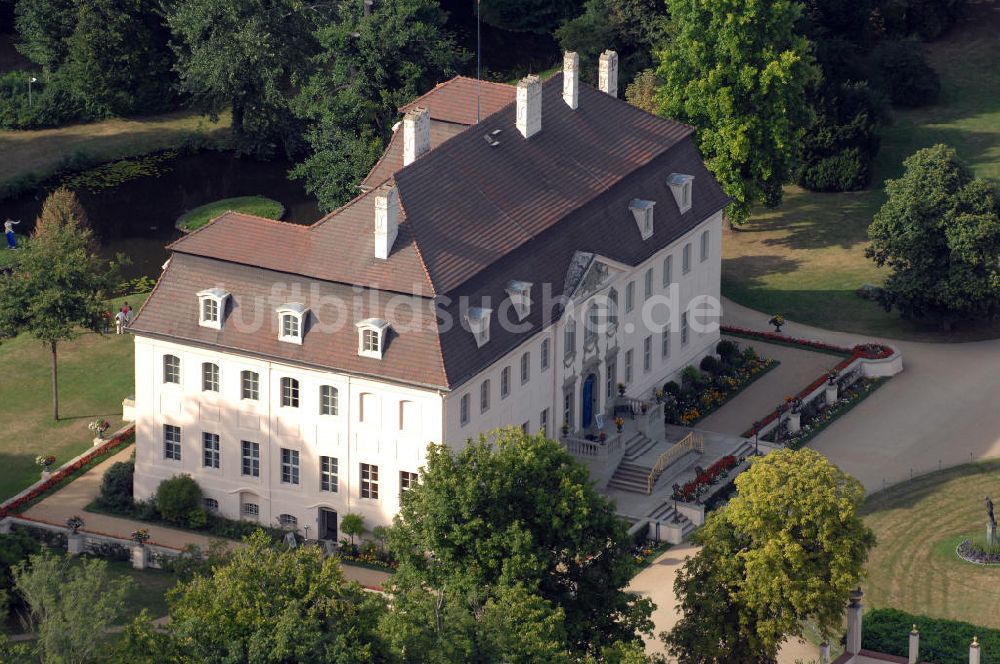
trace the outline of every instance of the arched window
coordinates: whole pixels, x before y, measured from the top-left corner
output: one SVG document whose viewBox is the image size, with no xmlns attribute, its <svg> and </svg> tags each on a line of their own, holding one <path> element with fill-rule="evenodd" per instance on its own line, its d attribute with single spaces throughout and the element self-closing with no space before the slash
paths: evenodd
<svg viewBox="0 0 1000 664">
<path fill-rule="evenodd" d="M 618 323 L 618 293 L 616 289 L 613 288 L 609 290 L 607 298 L 608 316 L 608 323 L 610 327 L 616 327 Z"/>
<path fill-rule="evenodd" d="M 278 518 L 278 523 L 283 527 L 297 528 L 298 523 L 297 517 L 289 514 L 281 514 Z"/>
</svg>

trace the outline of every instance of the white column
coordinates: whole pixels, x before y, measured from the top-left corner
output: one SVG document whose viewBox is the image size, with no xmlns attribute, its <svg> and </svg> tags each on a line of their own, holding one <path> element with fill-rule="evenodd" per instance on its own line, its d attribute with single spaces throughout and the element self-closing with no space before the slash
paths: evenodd
<svg viewBox="0 0 1000 664">
<path fill-rule="evenodd" d="M 972 643 L 970 646 L 969 657 L 969 664 L 980 664 L 980 646 L 978 642 L 978 638 L 974 636 Z"/>
<path fill-rule="evenodd" d="M 851 592 L 847 613 L 846 653 L 857 654 L 861 651 L 862 633 L 862 605 L 861 600 L 863 596 L 863 592 L 858 588 Z"/>
<path fill-rule="evenodd" d="M 919 632 L 915 624 L 914 624 L 909 635 L 908 664 L 917 664 L 919 657 Z"/>
</svg>

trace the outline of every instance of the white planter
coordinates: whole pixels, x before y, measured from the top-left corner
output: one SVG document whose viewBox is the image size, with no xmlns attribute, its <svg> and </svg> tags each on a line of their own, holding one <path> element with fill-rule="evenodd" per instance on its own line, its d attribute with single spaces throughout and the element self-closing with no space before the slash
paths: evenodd
<svg viewBox="0 0 1000 664">
<path fill-rule="evenodd" d="M 80 534 L 69 533 L 67 540 L 67 552 L 71 555 L 77 555 L 83 552 L 84 544 L 84 536 Z"/>
<path fill-rule="evenodd" d="M 43 481 L 48 480 L 51 476 L 52 475 L 51 471 L 47 470 L 42 470 L 41 473 L 41 480 Z"/>
<path fill-rule="evenodd" d="M 829 385 L 829 383 L 826 388 L 825 395 L 826 402 L 828 405 L 832 405 L 837 402 L 839 393 L 838 384 Z"/>
<path fill-rule="evenodd" d="M 146 560 L 146 550 L 144 545 L 140 544 L 132 544 L 132 565 L 134 569 L 143 570 L 146 568 L 147 561 Z"/>
<path fill-rule="evenodd" d="M 790 413 L 788 420 L 788 429 L 789 433 L 793 434 L 798 433 L 801 429 L 801 413 Z"/>
<path fill-rule="evenodd" d="M 104 438 L 97 437 L 93 439 L 93 447 L 97 447 L 106 442 Z"/>
</svg>

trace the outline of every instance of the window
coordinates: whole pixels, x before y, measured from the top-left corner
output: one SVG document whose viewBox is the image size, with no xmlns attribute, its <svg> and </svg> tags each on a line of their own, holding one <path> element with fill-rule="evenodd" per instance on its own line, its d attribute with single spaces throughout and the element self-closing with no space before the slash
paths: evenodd
<svg viewBox="0 0 1000 664">
<path fill-rule="evenodd" d="M 180 361 L 178 357 L 169 354 L 163 356 L 163 382 L 178 384 L 180 383 Z"/>
<path fill-rule="evenodd" d="M 616 358 L 610 358 L 607 360 L 606 383 L 606 400 L 610 401 L 616 392 L 617 382 L 617 362 Z"/>
<path fill-rule="evenodd" d="M 526 421 L 521 424 L 522 433 L 527 434 L 529 433 L 530 424 L 530 421 Z"/>
<path fill-rule="evenodd" d="M 386 335 L 390 325 L 385 320 L 372 318 L 360 322 L 355 325 L 359 335 L 358 346 L 358 352 L 359 356 L 381 359 L 384 355 L 386 344 Z"/>
<path fill-rule="evenodd" d="M 627 385 L 632 382 L 633 355 L 633 351 L 634 350 L 630 349 L 625 352 L 625 372 L 624 381 Z"/>
<path fill-rule="evenodd" d="M 681 214 L 685 213 L 691 208 L 692 202 L 692 188 L 693 176 L 677 173 L 672 173 L 668 178 L 667 182 L 670 187 Z"/>
<path fill-rule="evenodd" d="M 470 417 L 470 394 L 464 394 L 460 400 L 460 425 L 464 426 L 464 425 L 468 424 Z"/>
<path fill-rule="evenodd" d="M 547 370 L 549 366 L 550 343 L 549 339 L 544 339 L 541 344 L 540 359 L 540 363 L 541 371 L 543 372 Z"/>
<path fill-rule="evenodd" d="M 644 275 L 644 297 L 647 299 L 651 297 L 653 292 L 653 269 L 649 267 L 646 271 Z"/>
<path fill-rule="evenodd" d="M 260 477 L 260 447 L 258 443 L 246 441 L 241 441 L 241 475 L 251 477 Z"/>
<path fill-rule="evenodd" d="M 503 368 L 501 372 L 500 393 L 502 399 L 508 397 L 510 390 L 510 379 L 511 369 L 509 366 Z"/>
<path fill-rule="evenodd" d="M 218 510 L 219 506 L 218 500 L 211 498 L 203 498 L 203 505 L 206 510 L 214 512 Z"/>
<path fill-rule="evenodd" d="M 304 323 L 307 310 L 303 304 L 299 303 L 288 303 L 278 308 L 277 311 L 279 318 L 279 340 L 290 343 L 302 344 Z"/>
<path fill-rule="evenodd" d="M 600 318 L 597 304 L 592 302 L 587 309 L 587 315 L 585 321 L 585 327 L 584 344 L 585 348 L 589 348 L 595 344 L 597 340 L 600 323 Z"/>
<path fill-rule="evenodd" d="M 337 493 L 338 489 L 338 459 L 333 457 L 320 456 L 320 491 Z"/>
<path fill-rule="evenodd" d="M 665 288 L 669 287 L 672 282 L 672 255 L 668 255 L 663 259 L 662 270 L 662 286 Z"/>
<path fill-rule="evenodd" d="M 521 383 L 522 385 L 526 383 L 530 380 L 530 352 L 524 352 L 521 357 Z"/>
<path fill-rule="evenodd" d="M 547 408 L 541 411 L 539 418 L 540 428 L 540 432 L 543 437 L 548 437 L 549 433 L 549 409 Z"/>
<path fill-rule="evenodd" d="M 669 328 L 665 328 L 662 332 L 661 345 L 661 358 L 668 358 L 670 355 L 670 332 Z"/>
<path fill-rule="evenodd" d="M 618 292 L 613 288 L 609 290 L 607 299 L 608 311 L 608 320 L 609 328 L 613 329 L 618 323 Z"/>
<path fill-rule="evenodd" d="M 220 373 L 218 365 L 211 363 L 202 363 L 202 390 L 205 391 L 219 392 L 220 388 Z"/>
<path fill-rule="evenodd" d="M 482 382 L 481 387 L 481 413 L 485 413 L 490 408 L 490 381 L 487 379 Z"/>
<path fill-rule="evenodd" d="M 300 457 L 299 451 L 285 448 L 281 448 L 281 483 L 286 484 L 299 485 L 300 467 L 299 461 Z"/>
<path fill-rule="evenodd" d="M 564 425 L 569 427 L 572 430 L 574 426 L 575 388 L 571 385 L 565 389 L 564 393 L 563 414 L 563 419 Z"/>
<path fill-rule="evenodd" d="M 196 293 L 199 300 L 199 324 L 202 326 L 221 330 L 223 314 L 225 310 L 225 305 L 230 293 L 220 288 L 213 288 Z"/>
<path fill-rule="evenodd" d="M 360 463 L 361 478 L 360 495 L 361 498 L 378 499 L 378 466 L 370 464 Z"/>
<path fill-rule="evenodd" d="M 466 318 L 469 328 L 473 335 L 477 346 L 480 348 L 489 342 L 490 334 L 490 323 L 492 310 L 487 308 L 470 308 L 467 313 Z"/>
<path fill-rule="evenodd" d="M 709 258 L 710 248 L 710 238 L 709 231 L 705 230 L 701 235 L 700 242 L 700 260 L 703 262 Z"/>
<path fill-rule="evenodd" d="M 647 373 L 651 370 L 652 346 L 652 336 L 647 336 L 643 342 L 643 370 Z"/>
<path fill-rule="evenodd" d="M 285 407 L 299 408 L 299 381 L 293 378 L 285 377 L 280 380 L 281 390 L 281 405 Z"/>
<path fill-rule="evenodd" d="M 219 304 L 217 300 L 209 298 L 202 299 L 201 320 L 202 323 L 217 323 L 219 320 Z"/>
<path fill-rule="evenodd" d="M 635 295 L 635 281 L 629 281 L 626 286 L 625 309 L 625 313 L 629 313 L 634 309 Z"/>
<path fill-rule="evenodd" d="M 327 385 L 320 386 L 320 415 L 338 415 L 339 411 L 339 392 L 337 388 Z"/>
<path fill-rule="evenodd" d="M 259 400 L 259 374 L 252 371 L 245 370 L 241 372 L 241 399 Z"/>
<path fill-rule="evenodd" d="M 511 303 L 517 315 L 519 321 L 522 321 L 529 315 L 531 302 L 530 295 L 531 283 L 520 281 L 512 281 L 508 283 L 506 290 L 510 298 Z"/>
<path fill-rule="evenodd" d="M 419 477 L 417 473 L 404 471 L 400 471 L 400 493 L 407 491 L 417 485 Z"/>
<path fill-rule="evenodd" d="M 653 233 L 653 210 L 655 205 L 654 201 L 638 199 L 632 199 L 629 204 L 629 209 L 633 215 L 643 240 L 648 239 Z"/>
<path fill-rule="evenodd" d="M 278 518 L 279 525 L 283 527 L 293 528 L 297 528 L 298 522 L 297 517 L 289 514 L 281 514 Z"/>
<path fill-rule="evenodd" d="M 689 274 L 691 267 L 691 243 L 684 244 L 682 255 L 682 274 Z"/>
<path fill-rule="evenodd" d="M 219 469 L 220 465 L 220 438 L 218 434 L 203 432 L 203 467 Z"/>
<path fill-rule="evenodd" d="M 569 317 L 566 321 L 564 332 L 564 342 L 565 350 L 564 354 L 567 358 L 575 354 L 576 338 L 576 321 Z"/>
<path fill-rule="evenodd" d="M 690 180 L 685 182 L 682 188 L 682 207 L 686 210 L 690 208 L 691 204 L 691 184 Z"/>
<path fill-rule="evenodd" d="M 255 518 L 259 516 L 259 505 L 255 503 L 245 502 L 242 505 L 242 514 L 247 517 Z"/>
<path fill-rule="evenodd" d="M 164 424 L 164 459 L 181 460 L 181 428 L 174 425 Z"/>
<path fill-rule="evenodd" d="M 688 342 L 689 334 L 688 316 L 687 312 L 683 312 L 681 316 L 681 342 L 682 346 L 686 346 Z"/>
</svg>

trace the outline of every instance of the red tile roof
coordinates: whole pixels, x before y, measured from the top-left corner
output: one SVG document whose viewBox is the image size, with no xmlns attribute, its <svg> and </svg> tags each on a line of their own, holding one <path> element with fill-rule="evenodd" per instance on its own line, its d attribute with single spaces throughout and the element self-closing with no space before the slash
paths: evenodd
<svg viewBox="0 0 1000 664">
<path fill-rule="evenodd" d="M 479 97 L 479 118 L 484 119 L 515 100 L 516 87 L 508 84 L 485 81 L 479 82 L 475 79 L 462 76 L 456 76 L 448 81 L 437 85 L 430 91 L 413 101 L 399 108 L 402 114 L 416 107 L 423 107 L 429 110 L 432 119 L 463 125 L 474 125 L 477 120 L 477 92 Z"/>
<path fill-rule="evenodd" d="M 394 133 L 383 155 L 359 185 L 364 191 L 373 188 L 386 180 L 396 172 L 403 168 L 403 132 L 401 124 Z M 438 148 L 441 144 L 465 130 L 465 126 L 431 119 L 430 126 L 430 141 L 431 149 Z"/>
</svg>

